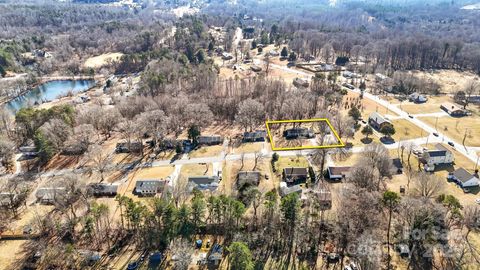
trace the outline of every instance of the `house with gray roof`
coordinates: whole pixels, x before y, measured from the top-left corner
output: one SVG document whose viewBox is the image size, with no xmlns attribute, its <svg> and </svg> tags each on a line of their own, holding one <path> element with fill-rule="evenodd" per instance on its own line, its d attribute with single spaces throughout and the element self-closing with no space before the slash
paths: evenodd
<svg viewBox="0 0 480 270">
<path fill-rule="evenodd" d="M 452 164 L 454 160 L 454 156 L 452 152 L 447 148 L 441 144 L 440 145 L 439 143 L 435 145 L 436 150 L 431 150 L 425 151 L 420 159 L 420 160 L 424 165 L 425 170 L 430 172 L 435 170 L 436 166 L 448 164 Z"/>
<path fill-rule="evenodd" d="M 188 178 L 188 182 L 189 190 L 191 191 L 195 188 L 199 189 L 200 190 L 209 190 L 213 191 L 217 189 L 219 185 L 219 177 L 217 176 L 192 176 Z"/>
<path fill-rule="evenodd" d="M 376 112 L 372 112 L 369 117 L 368 121 L 369 123 L 374 129 L 379 130 L 385 125 L 390 124 L 388 125 L 392 125 L 392 124 L 388 119 Z"/>
<path fill-rule="evenodd" d="M 258 171 L 239 171 L 237 175 L 237 185 L 238 187 L 242 187 L 243 185 L 248 184 L 258 186 L 258 185 L 260 181 L 261 173 Z"/>
<path fill-rule="evenodd" d="M 454 181 L 463 188 L 475 187 L 480 185 L 480 181 L 478 177 L 472 174 L 463 168 L 460 168 L 449 174 L 448 179 Z"/>
<path fill-rule="evenodd" d="M 133 192 L 135 195 L 142 196 L 154 196 L 158 193 L 162 193 L 166 186 L 168 182 L 165 180 L 161 180 L 150 179 L 146 180 L 137 180 L 136 183 L 135 188 Z"/>
<path fill-rule="evenodd" d="M 308 168 L 302 167 L 291 167 L 287 168 L 284 168 L 284 169 L 282 173 L 284 183 L 285 182 L 289 185 L 295 185 L 306 182 L 308 177 Z"/>
</svg>

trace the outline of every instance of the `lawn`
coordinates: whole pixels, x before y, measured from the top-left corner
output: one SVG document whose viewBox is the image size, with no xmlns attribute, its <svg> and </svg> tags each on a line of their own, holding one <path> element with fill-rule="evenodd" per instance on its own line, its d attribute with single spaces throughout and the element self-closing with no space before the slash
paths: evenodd
<svg viewBox="0 0 480 270">
<path fill-rule="evenodd" d="M 351 154 L 345 157 L 333 156 L 332 154 L 332 159 L 335 166 L 352 166 L 360 159 L 361 155 L 362 154 Z"/>
<path fill-rule="evenodd" d="M 398 105 L 401 109 L 411 114 L 418 114 L 435 113 L 440 112 L 442 111 L 440 107 L 441 104 L 445 102 L 452 102 L 453 100 L 448 96 L 429 96 L 427 102 L 420 104 L 416 104 L 408 101 L 404 102 L 400 105 Z"/>
<path fill-rule="evenodd" d="M 480 134 L 480 117 L 476 116 L 468 116 L 460 118 L 446 117 L 441 117 L 438 121 L 437 128 L 439 132 L 443 133 L 457 142 L 460 143 L 463 141 L 465 134 L 467 134 L 465 141 L 466 146 L 480 147 L 480 137 L 477 135 Z M 432 127 L 435 127 L 436 118 L 432 117 L 423 117 L 419 119 Z"/>
<path fill-rule="evenodd" d="M 255 164 L 253 159 L 245 159 L 243 168 L 241 168 L 241 161 L 229 161 L 225 163 L 223 178 L 221 182 L 221 189 L 223 194 L 233 195 L 237 189 L 236 185 L 236 181 L 237 175 L 239 171 L 252 171 Z M 262 176 L 259 183 L 258 190 L 265 193 L 278 186 L 278 182 L 272 176 L 271 167 L 269 157 L 258 162 L 255 171 L 261 172 Z M 268 181 L 264 176 L 268 174 Z"/>
<path fill-rule="evenodd" d="M 108 53 L 89 58 L 85 61 L 84 66 L 88 68 L 98 68 L 103 66 L 109 63 L 109 61 L 118 61 L 123 55 L 123 53 L 113 52 L 115 53 Z"/>
<path fill-rule="evenodd" d="M 393 120 L 392 123 L 394 125 L 396 132 L 392 137 L 395 141 L 409 140 L 412 139 L 424 137 L 428 135 L 424 130 L 407 120 L 403 119 L 399 119 L 397 120 Z"/>
<path fill-rule="evenodd" d="M 377 103 L 373 100 L 366 98 L 360 99 L 359 94 L 348 90 L 348 94 L 344 96 L 343 100 L 343 104 L 342 106 L 344 110 L 345 115 L 351 107 L 351 105 L 357 106 L 361 112 L 363 119 L 368 119 L 369 115 L 373 112 L 377 112 L 383 115 L 397 116 L 397 114 L 393 112 L 389 109 Z"/>
<path fill-rule="evenodd" d="M 202 146 L 193 151 L 189 153 L 189 157 L 193 158 L 206 157 L 218 156 L 222 151 L 223 150 L 223 146 L 221 145 L 216 145 L 212 146 Z"/>
<path fill-rule="evenodd" d="M 186 164 L 182 166 L 180 173 L 181 175 L 186 177 L 193 176 L 200 176 L 205 175 L 209 176 L 212 175 L 212 165 L 211 163 L 207 163 L 205 164 Z"/>
<path fill-rule="evenodd" d="M 278 170 L 283 170 L 283 168 L 294 167 L 308 167 L 309 165 L 308 161 L 305 157 L 301 156 L 297 156 L 295 157 L 280 157 L 278 161 L 276 163 L 276 168 L 278 168 Z"/>
<path fill-rule="evenodd" d="M 379 139 L 375 134 L 371 135 L 368 136 L 368 141 L 366 138 L 361 132 L 364 126 L 361 126 L 360 129 L 355 132 L 354 137 L 353 139 L 347 139 L 349 140 L 343 139 L 344 144 L 345 143 L 352 143 L 354 147 L 355 146 L 365 146 L 374 142 L 380 143 L 380 141 Z"/>
<path fill-rule="evenodd" d="M 238 147 L 233 147 L 232 152 L 233 153 L 252 153 L 261 151 L 266 143 L 264 142 L 249 142 L 245 143 L 241 143 Z"/>
</svg>

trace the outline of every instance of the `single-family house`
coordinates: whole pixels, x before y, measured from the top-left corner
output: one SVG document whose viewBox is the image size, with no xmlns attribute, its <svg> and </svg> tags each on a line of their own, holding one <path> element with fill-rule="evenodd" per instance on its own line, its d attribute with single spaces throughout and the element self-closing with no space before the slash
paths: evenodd
<svg viewBox="0 0 480 270">
<path fill-rule="evenodd" d="M 198 144 L 201 145 L 215 145 L 220 144 L 223 142 L 223 138 L 221 136 L 215 135 L 211 135 L 213 136 L 199 136 L 197 139 Z"/>
<path fill-rule="evenodd" d="M 117 195 L 118 188 L 119 186 L 118 184 L 102 183 L 94 183 L 88 185 L 88 189 L 90 193 L 91 194 L 96 197 L 113 197 Z"/>
<path fill-rule="evenodd" d="M 315 135 L 314 134 L 311 128 L 293 128 L 292 129 L 288 129 L 283 132 L 283 136 L 287 139 L 293 139 L 306 138 L 304 139 L 314 138 Z"/>
<path fill-rule="evenodd" d="M 452 152 L 447 148 L 441 144 L 436 144 L 435 148 L 437 149 L 433 150 L 429 150 L 424 152 L 420 159 L 420 160 L 424 165 L 425 170 L 430 172 L 435 170 L 435 166 L 446 164 L 451 164 L 454 160 L 454 156 Z"/>
<path fill-rule="evenodd" d="M 380 130 L 383 126 L 388 125 L 392 125 L 390 121 L 378 113 L 376 112 L 372 112 L 369 117 L 368 120 L 368 121 L 370 125 L 371 126 L 377 130 Z"/>
<path fill-rule="evenodd" d="M 448 113 L 450 115 L 455 117 L 459 117 L 464 116 L 468 114 L 468 112 L 462 108 L 454 104 L 449 102 L 446 102 L 441 104 L 441 109 Z"/>
<path fill-rule="evenodd" d="M 361 77 L 360 75 L 353 72 L 348 71 L 344 71 L 342 75 L 343 77 L 351 79 L 355 78 L 359 78 Z"/>
<path fill-rule="evenodd" d="M 305 183 L 307 181 L 308 175 L 308 168 L 302 167 L 291 167 L 287 168 L 284 168 L 283 171 L 282 175 L 283 177 L 283 181 L 287 183 L 289 186 L 293 185 L 297 185 L 301 183 Z"/>
<path fill-rule="evenodd" d="M 279 56 L 279 55 L 278 51 L 274 50 L 270 50 L 269 53 L 270 56 L 274 57 Z"/>
<path fill-rule="evenodd" d="M 243 135 L 243 142 L 258 142 L 265 141 L 266 133 L 265 131 L 256 131 L 252 132 L 245 132 Z"/>
<path fill-rule="evenodd" d="M 133 193 L 139 196 L 154 196 L 158 193 L 162 193 L 165 188 L 167 184 L 167 180 L 156 180 L 153 179 L 149 180 L 137 180 L 136 183 Z"/>
<path fill-rule="evenodd" d="M 293 85 L 298 88 L 306 88 L 310 85 L 309 84 L 308 80 L 302 78 L 298 78 L 298 77 L 293 80 Z"/>
<path fill-rule="evenodd" d="M 217 176 L 192 176 L 188 178 L 189 188 L 189 190 L 194 190 L 192 189 L 196 188 L 200 190 L 210 190 L 212 191 L 217 189 L 219 185 L 219 177 Z"/>
<path fill-rule="evenodd" d="M 347 166 L 330 166 L 328 167 L 327 168 L 327 173 L 328 177 L 330 180 L 339 181 L 345 179 L 349 174 L 351 170 L 351 167 Z"/>
<path fill-rule="evenodd" d="M 259 171 L 239 171 L 237 175 L 237 186 L 240 187 L 241 187 L 246 184 L 257 186 L 258 186 L 259 182 L 260 182 L 261 174 Z"/>
<path fill-rule="evenodd" d="M 302 193 L 302 189 L 300 185 L 298 185 L 288 186 L 286 182 L 281 182 L 280 185 L 280 193 L 281 197 L 284 197 L 290 194 L 295 193 L 299 194 L 300 197 Z"/>
<path fill-rule="evenodd" d="M 54 204 L 57 199 L 59 199 L 64 196 L 67 192 L 67 190 L 63 187 L 45 187 L 37 189 L 36 194 L 35 194 L 37 202 L 38 202 L 42 204 Z"/>
<path fill-rule="evenodd" d="M 466 170 L 464 168 L 460 168 L 451 173 L 450 173 L 448 177 L 449 179 L 454 181 L 463 188 L 475 187 L 480 185 L 480 181 L 478 177 L 470 173 Z"/>
<path fill-rule="evenodd" d="M 429 99 L 426 96 L 418 93 L 413 93 L 409 95 L 409 101 L 416 103 L 424 103 Z"/>
<path fill-rule="evenodd" d="M 115 152 L 118 153 L 138 153 L 142 151 L 143 149 L 143 144 L 140 142 L 121 142 L 116 144 Z"/>
</svg>

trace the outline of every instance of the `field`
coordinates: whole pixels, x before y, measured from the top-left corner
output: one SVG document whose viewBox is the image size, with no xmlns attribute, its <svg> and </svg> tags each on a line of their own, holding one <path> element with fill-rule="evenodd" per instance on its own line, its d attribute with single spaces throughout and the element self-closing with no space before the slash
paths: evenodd
<svg viewBox="0 0 480 270">
<path fill-rule="evenodd" d="M 85 61 L 84 66 L 88 68 L 98 68 L 103 66 L 109 63 L 109 61 L 118 61 L 123 55 L 123 53 L 113 52 L 115 53 L 108 53 L 89 58 Z"/>
<path fill-rule="evenodd" d="M 433 81 L 439 84 L 442 93 L 453 93 L 466 87 L 470 81 L 474 80 L 478 80 L 479 77 L 471 72 L 463 71 L 462 72 L 453 70 L 437 70 L 433 72 L 418 71 L 408 72 L 419 78 Z"/>
<path fill-rule="evenodd" d="M 369 115 L 373 112 L 377 112 L 383 115 L 396 116 L 398 115 L 387 108 L 383 106 L 379 105 L 374 101 L 367 98 L 359 99 L 359 94 L 351 91 L 349 91 L 347 95 L 344 96 L 343 100 L 343 104 L 353 104 L 358 106 L 362 114 L 363 119 L 368 119 Z M 345 110 L 348 111 L 348 109 Z"/>
<path fill-rule="evenodd" d="M 424 137 L 424 136 L 429 135 L 419 127 L 407 120 L 403 119 L 399 119 L 397 120 L 393 120 L 392 123 L 394 125 L 396 132 L 392 137 L 395 141 L 399 141 L 412 139 Z"/>
<path fill-rule="evenodd" d="M 465 134 L 467 134 L 465 141 L 466 146 L 480 147 L 480 139 L 477 134 L 480 134 L 480 118 L 473 116 L 468 116 L 460 118 L 447 117 L 443 117 L 439 118 L 437 126 L 439 132 L 443 133 L 454 140 L 460 143 L 463 141 Z M 435 127 L 436 118 L 430 117 L 422 117 L 419 119 L 433 127 Z"/>
<path fill-rule="evenodd" d="M 445 102 L 453 102 L 452 98 L 448 96 L 429 96 L 427 102 L 419 104 L 417 104 L 410 102 L 405 102 L 400 105 L 398 105 L 398 107 L 407 112 L 411 114 L 422 114 L 433 113 L 442 112 L 440 105 Z"/>
<path fill-rule="evenodd" d="M 208 163 L 204 164 L 206 165 L 196 164 L 188 164 L 182 165 L 182 167 L 180 173 L 183 177 L 195 176 L 199 176 L 208 175 L 208 176 L 212 175 L 212 164 Z"/>
</svg>

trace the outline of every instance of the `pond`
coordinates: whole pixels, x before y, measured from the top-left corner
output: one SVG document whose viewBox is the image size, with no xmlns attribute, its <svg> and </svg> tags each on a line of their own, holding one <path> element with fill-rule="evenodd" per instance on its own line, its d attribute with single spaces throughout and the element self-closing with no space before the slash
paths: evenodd
<svg viewBox="0 0 480 270">
<path fill-rule="evenodd" d="M 60 97 L 64 96 L 70 92 L 76 93 L 85 91 L 96 85 L 94 80 L 56 80 L 47 82 L 36 87 L 24 94 L 10 101 L 5 104 L 7 109 L 8 110 L 14 113 L 22 108 L 31 106 L 51 101 Z"/>
</svg>

